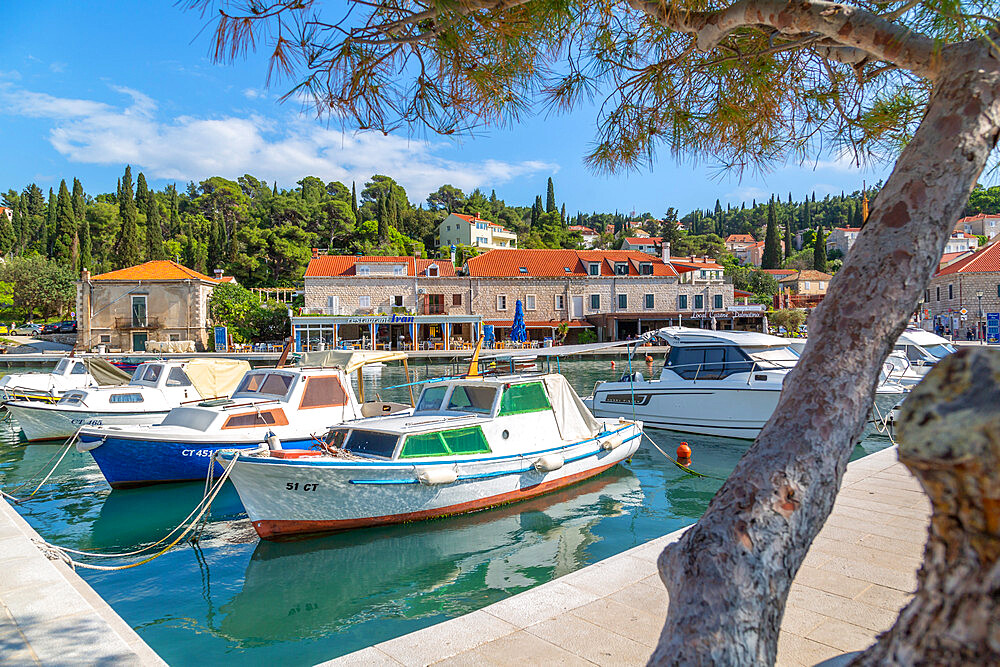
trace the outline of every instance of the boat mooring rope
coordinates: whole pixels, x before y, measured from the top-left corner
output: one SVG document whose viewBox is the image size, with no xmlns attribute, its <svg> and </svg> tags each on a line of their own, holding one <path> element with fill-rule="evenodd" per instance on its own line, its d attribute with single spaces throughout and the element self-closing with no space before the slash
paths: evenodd
<svg viewBox="0 0 1000 667">
<path fill-rule="evenodd" d="M 897 444 L 892 433 L 892 429 L 889 425 L 891 414 L 891 412 L 883 417 L 883 416 L 877 404 L 873 402 L 873 409 L 875 413 L 875 418 L 869 420 L 869 423 L 873 424 L 874 428 L 878 433 L 886 436 L 894 446 Z"/>
<path fill-rule="evenodd" d="M 176 545 L 199 524 L 220 492 L 237 462 L 240 455 L 239 451 L 234 451 L 232 460 L 228 463 L 222 474 L 208 492 L 185 519 L 160 540 L 135 551 L 111 554 L 105 553 L 86 552 L 58 546 L 42 541 L 35 541 L 42 550 L 65 562 L 72 567 L 104 571 L 118 571 L 133 568 L 156 559 L 166 553 Z M 163 543 L 183 528 L 179 535 L 159 551 L 137 562 L 116 566 L 107 566 L 84 563 L 74 560 L 70 554 L 96 558 L 127 557 L 147 552 Z M 209 476 L 216 462 L 213 455 L 209 468 Z"/>
<path fill-rule="evenodd" d="M 48 469 L 48 472 L 42 480 L 32 492 L 27 496 L 23 498 L 16 497 L 10 493 L 4 491 L 0 491 L 0 495 L 16 503 L 21 503 L 33 497 L 48 480 L 58 467 L 78 438 L 81 431 L 84 426 L 81 426 L 45 464 L 23 482 L 10 490 L 13 492 L 20 490 L 29 484 L 43 472 Z M 49 470 L 49 465 L 58 456 L 58 460 Z"/>
</svg>

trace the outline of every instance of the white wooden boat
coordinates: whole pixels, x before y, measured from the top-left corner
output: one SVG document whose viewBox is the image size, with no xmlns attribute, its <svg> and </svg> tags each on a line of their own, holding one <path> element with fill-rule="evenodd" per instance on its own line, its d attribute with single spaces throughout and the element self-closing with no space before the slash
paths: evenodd
<svg viewBox="0 0 1000 667">
<path fill-rule="evenodd" d="M 247 361 L 210 358 L 190 360 L 152 361 L 139 364 L 127 385 L 69 390 L 54 404 L 26 401 L 10 401 L 6 407 L 19 423 L 26 438 L 31 441 L 68 438 L 85 426 L 153 424 L 160 422 L 173 407 L 230 394 L 249 367 Z"/>
<path fill-rule="evenodd" d="M 13 400 L 55 402 L 68 391 L 101 386 L 114 386 L 128 383 L 130 376 L 103 359 L 90 357 L 86 358 L 65 357 L 59 360 L 55 368 L 49 372 L 11 373 L 0 378 L 0 395 L 5 403 Z"/>
<path fill-rule="evenodd" d="M 332 425 L 369 416 L 412 410 L 412 406 L 385 402 L 360 403 L 356 398 L 348 376 L 349 371 L 362 368 L 367 358 L 403 357 L 403 353 L 376 353 L 360 351 L 320 353 L 327 366 L 253 369 L 245 374 L 230 399 L 175 407 L 159 423 L 142 425 L 88 426 L 80 431 L 77 450 L 90 452 L 112 488 L 132 487 L 156 483 L 204 480 L 216 451 L 225 448 L 255 448 L 269 437 L 276 436 L 290 446 L 307 448 L 319 443 Z M 216 464 L 215 473 L 222 473 Z"/>
<path fill-rule="evenodd" d="M 217 456 L 225 462 L 238 455 L 230 476 L 259 535 L 267 539 L 410 521 L 473 511 L 546 493 L 594 476 L 631 456 L 640 445 L 641 423 L 622 419 L 600 420 L 593 417 L 561 374 L 485 377 L 474 374 L 425 385 L 413 414 L 347 422 L 333 429 L 316 450 L 264 448 L 253 453 L 222 451 Z"/>
</svg>

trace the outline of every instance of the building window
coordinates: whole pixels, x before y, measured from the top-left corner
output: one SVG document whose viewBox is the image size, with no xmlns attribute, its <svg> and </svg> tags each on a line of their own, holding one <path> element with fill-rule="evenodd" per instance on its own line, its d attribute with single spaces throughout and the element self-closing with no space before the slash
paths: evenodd
<svg viewBox="0 0 1000 667">
<path fill-rule="evenodd" d="M 179 341 L 180 339 L 180 334 L 174 333 L 176 334 L 169 334 L 169 340 L 172 341 Z M 172 370 L 180 370 L 176 368 Z"/>
<path fill-rule="evenodd" d="M 561 310 L 565 309 L 565 296 L 560 294 L 556 294 L 554 300 L 554 306 L 556 310 Z M 998 286 L 998 290 L 1000 290 L 1000 286 Z"/>
<path fill-rule="evenodd" d="M 109 334 L 102 334 L 99 339 L 101 344 L 110 344 L 111 342 L 111 335 Z M 1000 286 L 998 286 L 998 291 L 1000 291 Z"/>
<path fill-rule="evenodd" d="M 462 304 L 462 294 L 458 293 L 457 294 L 453 294 L 453 300 L 452 298 L 453 306 L 461 306 Z"/>
<path fill-rule="evenodd" d="M 145 327 L 147 324 L 147 296 L 132 296 L 131 303 L 132 307 L 131 314 L 131 322 L 133 327 Z"/>
<path fill-rule="evenodd" d="M 642 263 L 640 266 L 640 275 L 653 275 L 653 267 L 652 263 Z"/>
<path fill-rule="evenodd" d="M 803 281 L 803 289 L 806 290 L 810 290 L 811 288 L 811 283 L 808 281 Z"/>
<path fill-rule="evenodd" d="M 723 307 L 723 295 L 719 294 L 713 296 L 713 307 L 718 310 L 721 310 Z"/>
<path fill-rule="evenodd" d="M 600 294 L 590 294 L 590 309 L 594 311 L 600 311 Z"/>
<path fill-rule="evenodd" d="M 393 307 L 402 307 L 404 298 L 403 295 L 393 295 Z"/>
<path fill-rule="evenodd" d="M 535 295 L 530 294 L 525 296 L 525 310 L 536 310 L 536 299 Z"/>
<path fill-rule="evenodd" d="M 400 276 L 404 275 L 404 267 L 397 266 L 393 268 L 393 275 L 396 276 Z"/>
<path fill-rule="evenodd" d="M 824 288 L 825 283 L 821 281 L 820 280 L 817 284 L 817 289 L 819 290 L 823 290 Z"/>
<path fill-rule="evenodd" d="M 615 275 L 628 275 L 628 263 L 615 263 Z"/>
<path fill-rule="evenodd" d="M 439 277 L 439 268 L 437 264 L 432 264 L 427 267 L 426 274 L 430 277 Z"/>
<path fill-rule="evenodd" d="M 593 276 L 599 275 L 600 269 L 600 265 L 597 263 L 592 263 L 588 265 L 589 275 L 595 275 Z"/>
<path fill-rule="evenodd" d="M 505 311 L 507 308 L 507 297 L 504 295 L 497 295 L 497 311 Z"/>
<path fill-rule="evenodd" d="M 618 294 L 617 296 L 618 308 L 621 309 L 627 309 L 627 294 Z"/>
<path fill-rule="evenodd" d="M 644 294 L 644 305 L 645 309 L 652 309 L 654 306 L 654 294 Z"/>
<path fill-rule="evenodd" d="M 704 270 L 699 270 L 699 278 L 700 278 L 704 279 L 706 276 L 706 271 Z"/>
<path fill-rule="evenodd" d="M 925 302 L 929 302 L 931 300 L 930 297 L 930 290 L 928 289 L 926 290 L 925 291 Z M 998 285 L 998 293 L 1000 293 L 1000 285 Z"/>
<path fill-rule="evenodd" d="M 940 286 L 939 286 L 937 287 L 936 288 L 936 300 L 939 301 L 941 300 L 941 293 Z"/>
<path fill-rule="evenodd" d="M 370 276 L 370 267 L 366 266 L 357 266 L 357 275 L 362 276 Z"/>
<path fill-rule="evenodd" d="M 444 294 L 429 294 L 427 297 L 427 314 L 444 314 Z"/>
<path fill-rule="evenodd" d="M 949 283 L 948 290 L 948 298 L 949 300 L 953 299 L 953 285 Z"/>
<path fill-rule="evenodd" d="M 371 295 L 364 295 L 359 297 L 359 307 L 364 309 L 371 307 Z"/>
<path fill-rule="evenodd" d="M 704 296 L 700 294 L 696 294 L 694 297 L 694 309 L 698 310 L 704 308 Z"/>
<path fill-rule="evenodd" d="M 678 310 L 686 310 L 688 307 L 688 299 L 687 295 L 682 294 L 678 296 Z"/>
</svg>

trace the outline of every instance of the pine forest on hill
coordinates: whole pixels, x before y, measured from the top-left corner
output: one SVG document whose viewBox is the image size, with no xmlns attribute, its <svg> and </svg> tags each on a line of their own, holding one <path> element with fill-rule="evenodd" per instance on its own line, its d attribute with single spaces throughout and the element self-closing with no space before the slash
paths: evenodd
<svg viewBox="0 0 1000 667">
<path fill-rule="evenodd" d="M 517 233 L 520 248 L 581 248 L 582 237 L 568 228 L 576 224 L 601 232 L 597 247 L 620 248 L 628 221 L 639 220 L 646 231 L 670 242 L 674 256 L 697 254 L 720 258 L 724 253 L 723 239 L 730 234 L 750 234 L 762 241 L 770 217 L 776 222 L 778 239 L 803 232 L 804 251 L 782 248 L 782 265 L 811 252 L 815 228 L 861 225 L 861 191 L 819 198 L 813 193 L 799 201 L 792 197 L 723 208 L 718 200 L 711 209 L 694 210 L 681 217 L 673 207 L 661 214 L 579 213 L 567 217 L 565 203 L 558 203 L 551 177 L 544 197 L 540 194 L 530 206 L 511 205 L 478 189 L 468 194 L 450 185 L 443 185 L 415 207 L 403 187 L 387 175 L 375 175 L 360 187 L 306 176 L 292 189 L 283 189 L 247 174 L 233 181 L 217 176 L 180 188 L 172 184 L 158 191 L 151 189 L 141 171 L 135 177 L 127 166 L 114 193 L 87 194 L 78 178 L 46 193 L 34 183 L 3 194 L 3 204 L 13 210 L 12 222 L 0 215 L 0 253 L 9 258 L 32 257 L 36 271 L 46 264 L 63 285 L 85 268 L 96 274 L 153 259 L 174 259 L 209 276 L 218 267 L 247 287 L 292 285 L 301 278 L 314 246 L 333 253 L 382 255 L 437 254 L 434 246 L 438 223 L 450 212 L 480 215 Z M 1000 213 L 1000 188 L 977 189 L 970 200 L 968 213 Z M 459 248 L 459 263 L 476 250 Z M 877 194 L 878 187 L 866 191 L 870 200 Z"/>
</svg>

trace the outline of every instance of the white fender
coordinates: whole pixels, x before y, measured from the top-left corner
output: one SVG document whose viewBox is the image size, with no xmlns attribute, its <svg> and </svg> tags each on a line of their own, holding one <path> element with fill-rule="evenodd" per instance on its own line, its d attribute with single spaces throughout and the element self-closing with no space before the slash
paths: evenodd
<svg viewBox="0 0 1000 667">
<path fill-rule="evenodd" d="M 100 446 L 105 443 L 105 437 L 95 441 L 85 443 L 81 440 L 77 440 L 76 444 L 76 448 L 78 452 L 83 453 L 91 450 L 96 448 Z"/>
<path fill-rule="evenodd" d="M 623 437 L 619 434 L 615 434 L 606 440 L 601 444 L 602 449 L 610 451 L 622 445 L 624 441 Z"/>
<path fill-rule="evenodd" d="M 457 479 L 458 475 L 456 470 L 452 467 L 434 466 L 435 467 L 417 468 L 415 471 L 418 481 L 422 484 L 427 485 L 441 485 L 454 483 Z"/>
<path fill-rule="evenodd" d="M 534 462 L 533 467 L 540 472 L 548 472 L 560 469 L 564 464 L 564 459 L 562 456 L 554 454 L 550 454 L 541 457 Z"/>
</svg>

